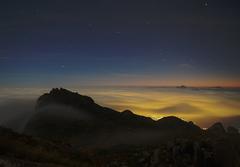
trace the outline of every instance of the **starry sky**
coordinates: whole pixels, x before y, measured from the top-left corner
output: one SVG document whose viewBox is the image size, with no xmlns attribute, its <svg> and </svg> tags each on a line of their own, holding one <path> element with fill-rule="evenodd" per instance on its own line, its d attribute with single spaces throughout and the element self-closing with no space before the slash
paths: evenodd
<svg viewBox="0 0 240 167">
<path fill-rule="evenodd" d="M 9 0 L 0 2 L 0 87 L 45 87 L 92 85 L 140 85 L 147 86 L 151 85 L 164 86 L 184 85 L 199 86 L 240 86 L 240 14 L 240 1 L 235 0 L 33 0 Z"/>
</svg>

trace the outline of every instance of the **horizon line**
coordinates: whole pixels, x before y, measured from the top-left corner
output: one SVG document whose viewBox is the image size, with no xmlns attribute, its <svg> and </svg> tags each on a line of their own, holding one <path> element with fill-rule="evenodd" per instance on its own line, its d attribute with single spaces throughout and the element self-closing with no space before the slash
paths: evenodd
<svg viewBox="0 0 240 167">
<path fill-rule="evenodd" d="M 83 84 L 85 85 L 67 85 L 45 86 L 10 86 L 6 87 L 4 86 L 0 86 L 1 89 L 16 88 L 69 88 L 86 87 L 141 87 L 158 88 L 177 88 L 181 89 L 188 88 L 213 88 L 217 89 L 226 88 L 239 88 L 240 90 L 240 86 L 219 86 L 221 85 L 214 86 L 198 85 L 200 86 L 186 85 L 185 84 L 179 85 L 131 85 L 133 84 L 129 85 L 89 85 Z"/>
</svg>

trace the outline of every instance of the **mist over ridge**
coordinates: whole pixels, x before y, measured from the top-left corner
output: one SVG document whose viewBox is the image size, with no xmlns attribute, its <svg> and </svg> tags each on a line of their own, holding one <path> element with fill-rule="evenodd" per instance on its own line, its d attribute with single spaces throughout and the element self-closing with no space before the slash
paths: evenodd
<svg viewBox="0 0 240 167">
<path fill-rule="evenodd" d="M 174 115 L 186 120 L 194 122 L 204 128 L 209 127 L 214 122 L 220 121 L 224 122 L 228 125 L 232 125 L 239 126 L 236 120 L 240 114 L 239 112 L 240 104 L 239 102 L 240 94 L 238 89 L 190 89 L 192 88 L 184 89 L 171 88 L 153 87 L 81 87 L 77 88 L 71 88 L 71 89 L 94 98 L 99 104 L 121 111 L 128 109 L 132 110 L 136 114 L 148 116 L 154 119 L 158 119 L 164 116 Z M 4 90 L 0 96 L 0 106 L 1 122 L 15 119 L 16 115 L 22 115 L 26 112 L 32 111 L 34 108 L 34 103 L 39 95 L 40 95 L 50 89 L 45 88 L 41 89 L 37 88 L 16 89 L 13 88 L 9 89 L 4 89 Z"/>
</svg>

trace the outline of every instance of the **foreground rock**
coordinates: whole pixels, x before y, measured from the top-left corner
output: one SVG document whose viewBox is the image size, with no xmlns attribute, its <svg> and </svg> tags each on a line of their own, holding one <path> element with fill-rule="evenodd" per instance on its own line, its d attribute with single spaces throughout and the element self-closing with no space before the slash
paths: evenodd
<svg viewBox="0 0 240 167">
<path fill-rule="evenodd" d="M 29 136 L 21 134 L 16 133 L 11 130 L 6 128 L 0 127 L 0 166 L 7 167 L 28 167 L 26 166 L 32 167 L 36 166 L 41 167 L 55 167 L 66 166 L 73 167 L 77 164 L 82 164 L 82 166 L 92 166 L 92 163 L 88 157 L 84 154 L 77 152 L 68 144 L 60 142 L 55 142 Z"/>
</svg>

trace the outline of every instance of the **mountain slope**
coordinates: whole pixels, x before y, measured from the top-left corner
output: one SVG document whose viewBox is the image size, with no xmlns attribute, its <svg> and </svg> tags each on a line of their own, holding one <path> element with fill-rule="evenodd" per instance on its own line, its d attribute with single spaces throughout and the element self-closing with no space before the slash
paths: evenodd
<svg viewBox="0 0 240 167">
<path fill-rule="evenodd" d="M 36 106 L 36 113 L 27 124 L 24 131 L 27 134 L 52 139 L 65 140 L 78 143 L 80 145 L 104 145 L 127 144 L 138 144 L 154 142 L 169 137 L 173 138 L 177 136 L 190 136 L 202 133 L 202 130 L 191 122 L 187 122 L 175 117 L 168 117 L 155 121 L 149 118 L 137 115 L 128 110 L 122 112 L 118 112 L 112 109 L 101 106 L 95 103 L 93 99 L 87 96 L 83 96 L 73 92 L 61 88 L 59 89 L 56 88 L 45 94 L 39 97 Z"/>
<path fill-rule="evenodd" d="M 37 166 L 42 167 L 83 166 L 93 166 L 104 167 L 109 166 L 118 167 L 122 166 L 141 167 L 166 166 L 178 167 L 182 166 L 205 167 L 240 167 L 240 136 L 237 129 L 233 127 L 228 127 L 226 131 L 221 123 L 217 123 L 206 130 L 202 130 L 191 122 L 187 122 L 173 116 L 165 117 L 159 120 L 155 121 L 149 118 L 137 115 L 128 110 L 120 112 L 98 105 L 89 97 L 77 94 L 64 89 L 54 89 L 38 98 L 35 113 L 30 120 L 26 123 L 25 132 L 29 135 L 22 135 L 5 128 L 0 128 L 0 165 L 14 167 Z"/>
</svg>

